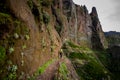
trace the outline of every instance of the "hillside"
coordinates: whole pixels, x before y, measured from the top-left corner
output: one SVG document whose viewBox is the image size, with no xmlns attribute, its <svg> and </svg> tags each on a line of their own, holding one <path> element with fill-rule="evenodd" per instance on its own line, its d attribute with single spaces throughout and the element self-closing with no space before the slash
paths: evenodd
<svg viewBox="0 0 120 80">
<path fill-rule="evenodd" d="M 110 60 L 111 58 L 109 54 L 107 53 L 106 49 L 108 48 L 108 44 L 101 26 L 97 11 L 95 7 L 93 7 L 91 13 L 88 13 L 86 6 L 81 6 L 76 4 L 71 0 L 4 0 L 0 0 L 0 56 L 0 80 L 113 80 L 115 75 L 114 76 L 109 66 L 110 65 L 112 65 Z"/>
<path fill-rule="evenodd" d="M 109 46 L 120 45 L 120 32 L 112 31 L 108 32 L 105 32 L 105 35 L 107 40 L 109 44 Z"/>
<path fill-rule="evenodd" d="M 110 63 L 112 63 L 108 66 L 112 66 L 108 68 L 110 69 L 109 70 L 114 74 L 115 78 L 115 80 L 119 80 L 120 78 L 119 76 L 120 72 L 119 74 L 120 70 L 120 63 L 119 65 L 120 59 L 120 32 L 112 31 L 108 32 L 105 32 L 105 35 L 109 45 L 109 48 L 107 49 L 109 54 L 110 54 L 110 58 L 109 56 L 110 60 Z M 112 64 L 113 62 L 115 64 Z"/>
</svg>

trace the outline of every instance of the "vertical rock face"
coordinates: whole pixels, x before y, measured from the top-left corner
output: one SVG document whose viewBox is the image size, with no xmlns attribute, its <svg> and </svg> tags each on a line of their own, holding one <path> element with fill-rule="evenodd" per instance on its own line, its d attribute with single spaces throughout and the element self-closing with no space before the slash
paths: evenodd
<svg viewBox="0 0 120 80">
<path fill-rule="evenodd" d="M 91 25 L 92 33 L 92 38 L 91 36 L 92 46 L 94 50 L 95 48 L 98 49 L 102 49 L 107 47 L 107 42 L 106 42 L 104 34 L 99 20 L 97 12 L 95 6 L 94 8 L 93 6 L 92 11 L 90 15 L 92 20 L 92 27 Z"/>
<path fill-rule="evenodd" d="M 91 48 L 101 49 L 105 48 L 107 45 L 101 26 L 98 16 L 97 11 L 95 7 L 92 8 L 92 10 L 91 14 L 89 14 L 87 9 L 86 6 L 81 6 L 74 4 L 72 0 L 59 0 L 57 1 L 59 2 L 55 1 L 61 6 L 54 9 L 55 11 L 53 12 L 57 12 L 55 13 L 55 17 L 57 13 L 58 15 L 57 14 L 56 20 L 57 18 L 56 22 L 60 24 L 57 25 L 55 26 L 58 26 L 59 25 L 60 31 L 57 32 L 61 35 L 61 36 L 64 42 L 65 38 L 74 42 L 82 46 L 93 47 Z M 59 16 L 63 16 L 64 18 L 64 20 L 60 20 L 61 18 L 58 19 Z M 58 14 L 59 13 L 58 10 L 62 11 L 60 13 L 62 14 Z M 60 25 L 63 24 L 65 25 Z"/>
<path fill-rule="evenodd" d="M 62 3 L 61 4 L 59 0 L 58 0 L 58 4 L 62 6 L 60 7 L 52 7 L 55 9 L 53 9 L 55 13 L 56 19 L 56 24 L 57 22 L 56 26 L 59 26 L 60 30 L 59 32 L 58 30 L 58 32 L 62 38 L 63 42 L 66 39 L 70 40 L 76 43 L 81 45 L 82 46 L 90 46 L 91 44 L 91 38 L 92 32 L 90 28 L 90 26 L 92 26 L 91 18 L 85 6 L 81 6 L 74 4 L 72 0 L 61 0 Z M 62 12 L 58 12 L 59 9 Z M 61 18 L 60 18 L 59 16 L 61 16 Z M 61 19 L 63 17 L 63 20 Z M 56 15 L 57 14 L 59 15 Z M 58 18 L 59 17 L 59 20 Z"/>
</svg>

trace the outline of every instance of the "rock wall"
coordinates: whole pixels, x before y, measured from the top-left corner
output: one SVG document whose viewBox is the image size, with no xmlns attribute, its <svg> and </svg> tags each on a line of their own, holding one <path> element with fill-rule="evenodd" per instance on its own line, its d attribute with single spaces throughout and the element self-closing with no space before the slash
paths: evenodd
<svg viewBox="0 0 120 80">
<path fill-rule="evenodd" d="M 58 26 L 55 28 L 60 28 L 60 32 L 59 30 L 58 32 L 62 38 L 63 42 L 66 39 L 70 40 L 82 46 L 87 46 L 91 47 L 95 49 L 95 48 L 98 49 L 102 49 L 107 47 L 107 43 L 104 36 L 103 30 L 102 30 L 100 22 L 98 16 L 97 12 L 95 7 L 93 7 L 92 12 L 89 14 L 87 9 L 86 6 L 80 6 L 76 4 L 74 4 L 72 0 L 59 0 L 53 3 L 58 6 L 56 7 L 52 7 L 54 13 L 53 13 L 56 17 L 56 23 L 58 23 L 54 26 Z M 61 17 L 63 16 L 64 18 Z"/>
</svg>

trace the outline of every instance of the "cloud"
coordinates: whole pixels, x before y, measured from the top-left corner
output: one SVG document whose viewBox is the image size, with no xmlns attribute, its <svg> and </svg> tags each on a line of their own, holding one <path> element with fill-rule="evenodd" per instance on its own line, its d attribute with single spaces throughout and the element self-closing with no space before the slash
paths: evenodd
<svg viewBox="0 0 120 80">
<path fill-rule="evenodd" d="M 120 21 L 120 4 L 119 6 L 120 0 L 111 0 L 112 2 L 112 4 L 115 10 L 113 10 L 113 12 L 109 17 L 114 20 L 116 21 Z"/>
</svg>

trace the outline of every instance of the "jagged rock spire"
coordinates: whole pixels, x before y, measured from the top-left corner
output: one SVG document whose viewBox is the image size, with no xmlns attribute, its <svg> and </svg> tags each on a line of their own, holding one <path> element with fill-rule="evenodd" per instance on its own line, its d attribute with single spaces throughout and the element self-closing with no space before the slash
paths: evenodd
<svg viewBox="0 0 120 80">
<path fill-rule="evenodd" d="M 94 16 L 98 17 L 98 16 L 97 12 L 96 7 L 92 7 L 92 10 L 91 15 Z"/>
</svg>

